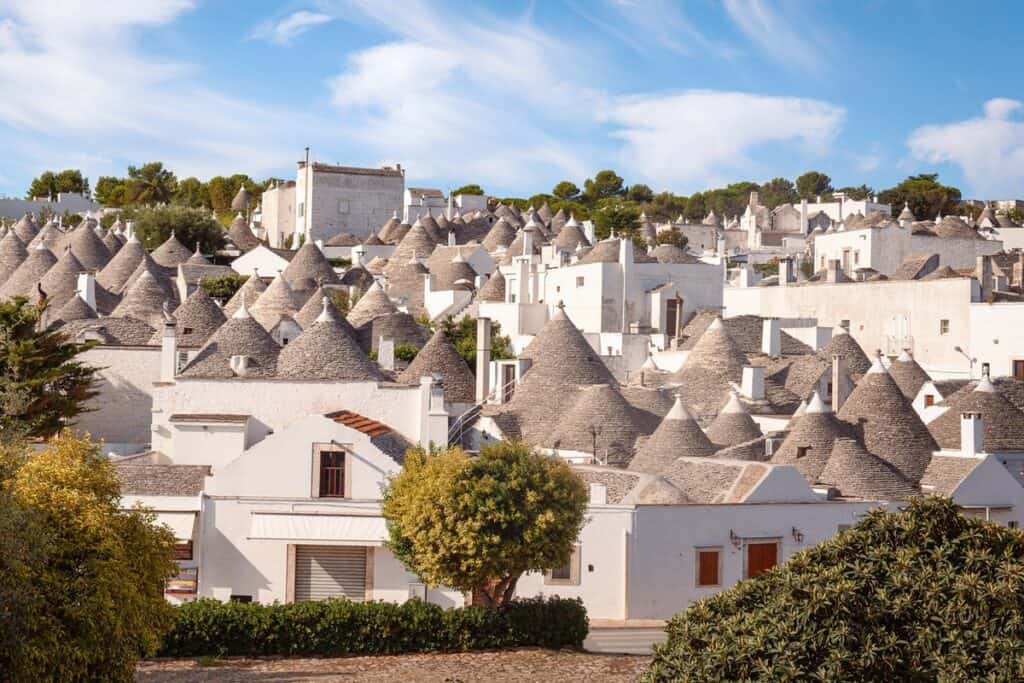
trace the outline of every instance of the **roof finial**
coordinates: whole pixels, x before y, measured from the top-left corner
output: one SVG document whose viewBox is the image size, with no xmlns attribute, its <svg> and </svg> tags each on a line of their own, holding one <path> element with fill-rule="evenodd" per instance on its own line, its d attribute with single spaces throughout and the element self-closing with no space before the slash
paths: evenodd
<svg viewBox="0 0 1024 683">
<path fill-rule="evenodd" d="M 333 318 L 329 309 L 330 307 L 330 299 L 326 295 L 322 297 L 322 310 L 314 322 L 330 322 Z"/>
<path fill-rule="evenodd" d="M 244 319 L 250 317 L 247 307 L 246 299 L 247 297 L 245 292 L 242 292 L 242 298 L 241 305 L 232 317 L 236 319 Z"/>
</svg>

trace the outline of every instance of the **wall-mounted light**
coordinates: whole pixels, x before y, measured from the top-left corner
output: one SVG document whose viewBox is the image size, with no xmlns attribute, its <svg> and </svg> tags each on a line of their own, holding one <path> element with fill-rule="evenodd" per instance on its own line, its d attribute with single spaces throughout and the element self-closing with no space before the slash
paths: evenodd
<svg viewBox="0 0 1024 683">
<path fill-rule="evenodd" d="M 732 529 L 730 529 L 729 536 L 731 542 L 737 549 L 741 548 L 742 544 L 742 539 L 738 536 L 736 534 Z"/>
<path fill-rule="evenodd" d="M 804 539 L 804 534 L 799 530 L 795 527 L 792 527 L 791 533 L 794 540 L 798 543 L 803 543 Z"/>
</svg>

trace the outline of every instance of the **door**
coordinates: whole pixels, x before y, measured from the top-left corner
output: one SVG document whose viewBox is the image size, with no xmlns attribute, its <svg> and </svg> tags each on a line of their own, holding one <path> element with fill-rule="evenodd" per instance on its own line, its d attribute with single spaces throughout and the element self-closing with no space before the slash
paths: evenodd
<svg viewBox="0 0 1024 683">
<path fill-rule="evenodd" d="M 667 300 L 666 313 L 666 319 L 664 331 L 670 338 L 678 338 L 680 331 L 680 325 L 682 306 L 682 300 L 678 297 Z"/>
<path fill-rule="evenodd" d="M 515 377 L 516 369 L 514 365 L 510 364 L 506 364 L 502 366 L 502 384 L 501 388 L 502 396 L 502 402 L 505 403 L 511 400 L 515 385 Z"/>
<path fill-rule="evenodd" d="M 768 542 L 751 542 L 746 544 L 747 555 L 746 560 L 747 567 L 746 578 L 752 578 L 774 567 L 778 562 L 778 543 L 774 541 Z"/>
<path fill-rule="evenodd" d="M 363 601 L 366 597 L 367 548 L 363 546 L 352 547 L 342 546 L 312 546 L 298 545 L 295 550 L 295 601 L 320 600 L 328 598 L 345 598 L 355 601 Z"/>
</svg>

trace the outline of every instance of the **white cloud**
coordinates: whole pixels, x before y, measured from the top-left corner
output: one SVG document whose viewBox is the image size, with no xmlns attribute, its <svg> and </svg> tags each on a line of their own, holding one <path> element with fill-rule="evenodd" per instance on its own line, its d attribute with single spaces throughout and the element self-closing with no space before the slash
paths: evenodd
<svg viewBox="0 0 1024 683">
<path fill-rule="evenodd" d="M 277 45 L 289 45 L 293 40 L 316 26 L 333 21 L 331 16 L 321 12 L 313 12 L 306 10 L 298 10 L 280 19 L 263 22 L 250 34 L 250 39 L 258 39 L 267 41 Z"/>
<path fill-rule="evenodd" d="M 846 114 L 842 108 L 822 101 L 789 97 L 760 96 L 746 93 L 695 90 L 674 94 L 657 94 L 633 96 L 616 100 L 605 115 L 614 128 L 612 135 L 624 142 L 622 158 L 632 172 L 662 187 L 700 188 L 714 183 L 736 178 L 738 173 L 750 173 L 758 168 L 749 154 L 760 146 L 779 143 L 797 147 L 810 154 L 822 154 L 837 133 Z"/>
<path fill-rule="evenodd" d="M 947 124 L 926 125 L 913 131 L 909 137 L 908 144 L 914 157 L 930 163 L 953 163 L 960 167 L 976 195 L 991 198 L 1003 195 L 1018 196 L 1024 181 L 1024 122 L 1013 115 L 1019 115 L 1024 103 L 1014 99 L 996 98 L 985 102 L 983 116 Z"/>
<path fill-rule="evenodd" d="M 731 20 L 747 37 L 773 59 L 783 65 L 792 66 L 811 73 L 822 73 L 830 51 L 829 44 L 821 37 L 827 32 L 816 24 L 806 15 L 797 11 L 795 5 L 787 5 L 777 9 L 764 0 L 724 0 L 724 7 Z M 828 32 L 833 38 L 835 32 Z"/>
</svg>

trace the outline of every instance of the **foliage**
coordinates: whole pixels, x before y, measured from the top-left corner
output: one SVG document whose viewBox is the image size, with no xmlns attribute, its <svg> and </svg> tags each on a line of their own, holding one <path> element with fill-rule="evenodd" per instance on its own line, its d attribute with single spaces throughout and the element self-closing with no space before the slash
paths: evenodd
<svg viewBox="0 0 1024 683">
<path fill-rule="evenodd" d="M 230 223 L 236 213 L 231 210 L 231 203 L 241 187 L 245 187 L 252 197 L 251 206 L 254 206 L 261 196 L 265 185 L 257 183 L 246 174 L 235 174 L 229 177 L 217 176 L 210 179 L 206 184 L 209 197 L 209 207 L 213 209 L 225 224 Z"/>
<path fill-rule="evenodd" d="M 813 201 L 820 195 L 824 195 L 833 191 L 831 183 L 831 179 L 828 175 L 818 171 L 809 171 L 796 178 L 796 190 L 799 198 L 806 199 Z"/>
<path fill-rule="evenodd" d="M 637 235 L 637 231 L 640 212 L 636 207 L 618 202 L 609 206 L 605 206 L 594 212 L 592 217 L 595 225 L 595 236 L 599 239 L 606 239 L 613 233 L 619 236 L 628 236 L 633 237 Z"/>
<path fill-rule="evenodd" d="M 668 623 L 668 643 L 658 647 L 646 681 L 794 680 L 923 681 L 1022 680 L 1024 671 L 1024 532 L 981 520 L 965 518 L 949 498 L 921 496 L 900 512 L 873 511 L 853 529 L 842 532 L 832 540 L 797 554 L 784 565 L 694 605 Z"/>
<path fill-rule="evenodd" d="M 466 316 L 456 322 L 449 316 L 441 324 L 445 335 L 459 354 L 467 363 L 472 371 L 476 372 L 476 341 L 477 323 L 476 319 Z M 515 358 L 510 338 L 501 334 L 501 328 L 499 322 L 493 321 L 491 327 L 491 360 L 498 360 Z"/>
<path fill-rule="evenodd" d="M 27 199 L 38 198 L 54 198 L 60 193 L 77 193 L 88 196 L 90 191 L 88 179 L 84 177 L 79 169 L 66 169 L 59 172 L 45 171 L 31 182 L 27 195 Z"/>
<path fill-rule="evenodd" d="M 206 184 L 194 177 L 189 177 L 182 180 L 178 183 L 173 196 L 173 203 L 193 208 L 202 208 L 210 206 L 210 199 L 209 190 Z"/>
<path fill-rule="evenodd" d="M 654 195 L 649 204 L 647 210 L 649 217 L 654 220 L 669 221 L 675 221 L 679 215 L 684 214 L 687 203 L 687 197 L 674 194 L 666 191 Z"/>
<path fill-rule="evenodd" d="M 688 198 L 685 206 L 684 217 L 689 221 L 699 221 L 707 215 L 703 193 L 699 192 L 693 194 Z"/>
<path fill-rule="evenodd" d="M 626 193 L 626 197 L 630 200 L 639 203 L 643 203 L 652 201 L 654 194 L 650 187 L 645 184 L 639 183 L 631 186 Z"/>
<path fill-rule="evenodd" d="M 211 278 L 202 279 L 200 285 L 211 298 L 219 299 L 225 302 L 232 298 L 235 294 L 244 284 L 248 280 L 248 276 L 235 273 L 225 275 Z"/>
<path fill-rule="evenodd" d="M 777 177 L 761 185 L 759 193 L 759 202 L 768 208 L 773 209 L 783 204 L 798 202 L 800 198 L 797 193 L 794 183 L 788 179 Z"/>
<path fill-rule="evenodd" d="M 779 273 L 779 264 L 776 260 L 772 262 L 764 263 L 756 263 L 751 267 L 762 277 L 777 276 Z"/>
<path fill-rule="evenodd" d="M 450 192 L 454 196 L 463 195 L 461 194 L 470 195 L 474 195 L 481 196 L 485 194 L 483 189 L 477 184 L 468 184 Z"/>
<path fill-rule="evenodd" d="M 46 305 L 32 305 L 22 296 L 0 302 L 0 440 L 11 441 L 26 437 L 50 436 L 56 433 L 73 418 L 85 410 L 85 402 L 94 396 L 95 369 L 81 363 L 75 357 L 93 345 L 71 343 L 60 330 L 40 329 L 39 321 Z"/>
<path fill-rule="evenodd" d="M 388 524 L 391 551 L 410 570 L 430 585 L 444 585 L 465 591 L 478 591 L 486 605 L 500 607 L 509 603 L 519 577 L 527 571 L 539 571 L 566 564 L 583 524 L 588 492 L 583 483 L 562 459 L 540 454 L 522 442 L 501 442 L 483 447 L 478 457 L 471 459 L 458 447 L 427 453 L 421 450 L 410 450 L 400 473 L 392 478 L 384 497 L 384 514 Z"/>
<path fill-rule="evenodd" d="M 814 265 L 811 259 L 807 258 L 800 261 L 800 271 L 805 278 L 811 278 L 814 274 Z"/>
<path fill-rule="evenodd" d="M 556 184 L 551 192 L 554 196 L 564 200 L 569 200 L 574 199 L 579 196 L 580 192 L 579 188 L 574 183 L 564 180 Z"/>
<path fill-rule="evenodd" d="M 349 258 L 337 257 L 327 259 L 331 266 L 336 268 L 340 268 L 347 267 L 352 265 L 352 260 Z"/>
<path fill-rule="evenodd" d="M 897 213 L 907 202 L 911 211 L 920 219 L 931 219 L 941 212 L 944 216 L 956 211 L 962 194 L 959 189 L 942 185 L 938 181 L 938 174 L 921 174 L 909 177 L 894 187 L 879 193 L 879 202 L 890 204 Z"/>
<path fill-rule="evenodd" d="M 128 192 L 127 197 L 130 203 L 139 204 L 168 203 L 171 199 L 177 186 L 177 179 L 174 173 L 163 166 L 162 162 L 149 162 L 140 167 L 128 166 Z"/>
<path fill-rule="evenodd" d="M 584 184 L 584 195 L 588 201 L 595 202 L 602 199 L 621 196 L 624 193 L 623 178 L 619 176 L 612 170 L 607 169 L 598 172 L 593 179 L 587 179 Z"/>
<path fill-rule="evenodd" d="M 181 243 L 191 248 L 197 243 L 203 253 L 215 252 L 224 245 L 224 229 L 206 210 L 173 205 L 139 209 L 134 216 L 136 234 L 147 248 L 155 249 L 170 237 L 172 231 Z"/>
<path fill-rule="evenodd" d="M 350 294 L 349 289 L 332 289 L 327 290 L 332 302 L 337 309 L 343 316 L 347 316 L 352 307 L 357 303 L 360 297 L 358 292 L 354 295 Z"/>
<path fill-rule="evenodd" d="M 415 358 L 421 348 L 411 343 L 401 343 L 394 346 L 394 357 L 396 361 L 410 362 Z"/>
<path fill-rule="evenodd" d="M 0 648 L 0 669 L 10 681 L 74 681 L 93 680 L 132 681 L 137 658 L 152 654 L 171 623 L 172 611 L 163 596 L 165 582 L 176 570 L 172 560 L 174 537 L 168 528 L 153 526 L 154 516 L 140 511 L 119 510 L 120 487 L 111 463 L 88 439 L 75 439 L 66 432 L 43 449 L 28 455 L 26 448 L 8 447 L 0 451 L 0 490 L 6 498 L 3 517 L 10 521 L 12 513 L 25 525 L 10 527 L 16 538 L 6 538 L 3 543 L 30 547 L 30 552 L 20 557 L 0 559 L 0 586 L 16 588 L 19 595 L 15 620 L 4 619 L 6 628 L 15 635 L 12 646 Z"/>
<path fill-rule="evenodd" d="M 402 604 L 337 600 L 265 605 L 203 599 L 177 606 L 174 629 L 163 640 L 162 657 L 307 655 L 332 656 L 375 655 L 417 652 L 456 651 L 518 647 L 580 648 L 588 630 L 588 619 L 581 601 L 559 598 L 514 600 L 501 611 L 472 606 L 447 610 L 415 599 Z"/>
<path fill-rule="evenodd" d="M 675 246 L 681 249 L 685 249 L 688 243 L 688 237 L 681 232 L 673 229 L 674 230 L 662 230 L 657 233 L 656 241 L 658 245 L 667 244 Z"/>
<path fill-rule="evenodd" d="M 868 199 L 875 193 L 873 189 L 865 184 L 858 186 L 848 186 L 836 189 L 836 193 L 841 192 L 845 194 L 848 199 L 859 201 L 863 201 Z"/>
</svg>

